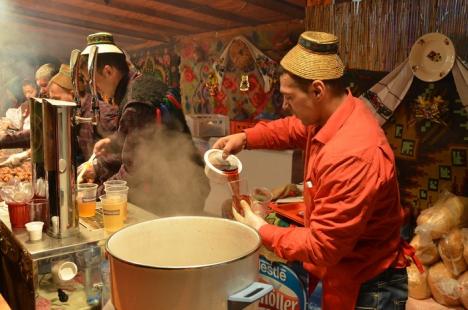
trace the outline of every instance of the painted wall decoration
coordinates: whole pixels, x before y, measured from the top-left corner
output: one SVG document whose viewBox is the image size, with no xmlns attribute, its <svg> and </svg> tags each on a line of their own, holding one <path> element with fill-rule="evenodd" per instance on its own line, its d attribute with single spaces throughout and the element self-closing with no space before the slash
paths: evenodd
<svg viewBox="0 0 468 310">
<path fill-rule="evenodd" d="M 444 79 L 434 83 L 427 83 L 415 78 L 403 100 L 392 116 L 383 126 L 388 140 L 395 154 L 402 204 L 407 207 L 411 207 L 415 215 L 434 204 L 441 193 L 447 190 L 457 195 L 468 196 L 468 111 L 463 105 L 457 92 L 452 74 L 448 74 Z M 349 70 L 345 76 L 347 82 L 355 96 L 359 96 L 383 78 L 388 73 L 359 70 Z"/>
<path fill-rule="evenodd" d="M 304 25 L 297 21 L 291 21 L 267 25 L 254 28 L 245 28 L 226 32 L 221 35 L 211 34 L 182 38 L 176 45 L 176 52 L 180 55 L 181 59 L 179 68 L 181 73 L 180 84 L 184 109 L 185 113 L 216 113 L 227 115 L 233 120 L 275 119 L 284 115 L 281 106 L 282 102 L 279 92 L 279 85 L 278 78 L 274 73 L 278 67 L 278 62 L 289 49 L 296 44 L 298 36 L 304 29 Z M 223 64 L 223 78 L 221 83 L 215 67 L 220 65 L 221 59 Z M 265 74 L 271 77 L 271 87 L 265 87 Z M 232 40 L 238 36 L 242 36 L 246 40 Z M 222 59 L 223 51 L 226 58 Z"/>
<path fill-rule="evenodd" d="M 178 67 L 180 62 L 180 57 L 175 52 L 173 43 L 170 45 L 162 45 L 150 49 L 146 49 L 131 53 L 131 57 L 132 61 L 138 69 L 147 74 L 153 75 L 171 87 L 179 87 L 180 76 Z"/>
</svg>

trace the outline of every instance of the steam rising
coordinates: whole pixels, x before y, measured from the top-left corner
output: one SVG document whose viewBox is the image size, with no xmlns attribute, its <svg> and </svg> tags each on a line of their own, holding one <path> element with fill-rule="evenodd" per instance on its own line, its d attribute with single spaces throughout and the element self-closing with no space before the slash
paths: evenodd
<svg viewBox="0 0 468 310">
<path fill-rule="evenodd" d="M 145 134 L 139 135 L 138 147 L 133 163 L 131 187 L 131 202 L 161 216 L 184 215 L 200 214 L 203 210 L 205 201 L 210 189 L 208 180 L 204 173 L 202 159 L 189 136 L 165 129 L 159 128 L 155 134 Z M 152 136 L 149 140 L 143 137 Z"/>
<path fill-rule="evenodd" d="M 34 81 L 34 73 L 39 66 L 45 63 L 51 62 L 55 64 L 61 63 L 55 55 L 63 54 L 63 47 L 52 37 L 44 38 L 38 33 L 38 28 L 26 23 L 19 15 L 14 13 L 15 1 L 0 0 L 0 97 L 0 116 L 4 116 L 5 110 L 10 107 L 22 103 L 25 99 L 22 92 L 22 84 L 23 80 L 30 80 Z"/>
</svg>

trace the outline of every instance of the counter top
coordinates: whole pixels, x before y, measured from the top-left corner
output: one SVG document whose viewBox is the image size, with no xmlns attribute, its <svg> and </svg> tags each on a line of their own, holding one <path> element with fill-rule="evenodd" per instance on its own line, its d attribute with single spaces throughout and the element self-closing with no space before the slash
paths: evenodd
<svg viewBox="0 0 468 310">
<path fill-rule="evenodd" d="M 50 237 L 45 232 L 43 235 L 42 241 L 34 242 L 29 241 L 29 238 L 26 229 L 11 229 L 8 212 L 8 210 L 4 203 L 0 203 L 0 220 L 10 231 L 12 230 L 14 238 L 18 240 L 23 247 L 30 253 L 33 259 L 44 258 L 52 255 L 58 251 L 64 254 L 76 252 L 77 248 L 82 248 L 89 244 L 104 244 L 107 239 L 111 234 L 108 233 L 103 229 L 90 230 L 80 224 L 80 233 L 73 237 L 59 239 Z M 126 226 L 158 218 L 157 216 L 142 209 L 128 202 L 128 217 L 125 226 Z"/>
</svg>

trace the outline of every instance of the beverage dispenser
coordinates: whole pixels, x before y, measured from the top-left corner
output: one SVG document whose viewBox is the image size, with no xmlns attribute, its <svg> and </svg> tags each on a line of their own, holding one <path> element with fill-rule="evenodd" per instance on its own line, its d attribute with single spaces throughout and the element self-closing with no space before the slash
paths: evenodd
<svg viewBox="0 0 468 310">
<path fill-rule="evenodd" d="M 77 103 L 48 99 L 42 99 L 43 125 L 44 165 L 48 187 L 47 192 L 47 197 L 49 201 L 49 210 L 50 216 L 48 234 L 54 237 L 59 238 L 73 236 L 79 232 L 79 217 L 75 199 L 76 191 L 76 167 L 75 152 L 76 144 L 74 139 L 75 135 L 73 123 L 73 113 Z"/>
</svg>

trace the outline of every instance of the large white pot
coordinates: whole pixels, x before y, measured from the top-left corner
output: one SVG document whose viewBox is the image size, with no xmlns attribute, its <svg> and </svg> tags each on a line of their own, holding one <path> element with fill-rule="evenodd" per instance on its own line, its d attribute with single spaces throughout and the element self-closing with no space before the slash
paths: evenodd
<svg viewBox="0 0 468 310">
<path fill-rule="evenodd" d="M 110 261 L 111 271 L 112 299 L 115 308 L 119 310 L 156 309 L 160 310 L 191 309 L 209 310 L 226 309 L 241 309 L 271 291 L 272 287 L 261 283 L 257 283 L 260 237 L 256 231 L 245 225 L 225 219 L 207 217 L 183 216 L 158 219 L 138 224 L 123 229 L 110 236 L 106 246 Z"/>
</svg>

